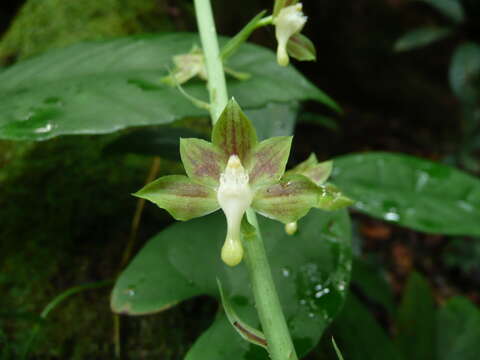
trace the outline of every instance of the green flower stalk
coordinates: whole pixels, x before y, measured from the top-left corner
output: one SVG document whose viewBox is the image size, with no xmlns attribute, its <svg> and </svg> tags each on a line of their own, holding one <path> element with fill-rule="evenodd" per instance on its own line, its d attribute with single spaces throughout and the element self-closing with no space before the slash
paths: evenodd
<svg viewBox="0 0 480 360">
<path fill-rule="evenodd" d="M 176 220 L 185 220 L 206 215 L 220 209 L 224 212 L 227 223 L 227 232 L 221 255 L 223 261 L 231 267 L 240 263 L 243 257 L 243 248 L 240 236 L 240 227 L 243 216 L 250 207 L 262 215 L 286 223 L 294 222 L 305 215 L 313 207 L 324 207 L 323 203 L 331 194 L 304 175 L 293 172 L 284 174 L 290 150 L 292 137 L 275 137 L 259 142 L 253 126 L 235 101 L 231 100 L 212 129 L 212 143 L 199 139 L 180 139 L 180 152 L 187 176 L 176 175 L 164 176 L 149 184 L 134 195 L 153 202 L 170 213 Z"/>
</svg>

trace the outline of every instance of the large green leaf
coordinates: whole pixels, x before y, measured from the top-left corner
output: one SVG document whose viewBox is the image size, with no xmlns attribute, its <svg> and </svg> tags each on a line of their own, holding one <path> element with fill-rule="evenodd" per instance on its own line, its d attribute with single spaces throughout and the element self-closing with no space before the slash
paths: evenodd
<svg viewBox="0 0 480 360">
<path fill-rule="evenodd" d="M 480 180 L 463 172 L 447 166 L 407 155 L 378 152 L 372 153 L 356 154 L 339 157 L 334 161 L 333 182 L 339 186 L 344 193 L 356 201 L 354 207 L 358 210 L 373 216 L 421 231 L 432 233 L 472 235 L 480 235 Z"/>
<path fill-rule="evenodd" d="M 244 112 L 247 116 L 254 124 L 259 140 L 263 140 L 271 137 L 292 135 L 296 120 L 299 108 L 299 104 L 296 102 L 290 102 L 286 103 L 269 103 L 264 107 L 257 109 L 251 109 Z"/>
<path fill-rule="evenodd" d="M 435 302 L 430 288 L 426 280 L 417 273 L 410 274 L 401 304 L 398 311 L 397 326 L 396 325 L 397 332 L 396 343 L 403 354 L 405 359 L 414 360 L 435 360 Z"/>
<path fill-rule="evenodd" d="M 196 35 L 185 33 L 129 37 L 106 41 L 82 43 L 48 53 L 17 64 L 0 73 L 0 138 L 15 139 L 41 140 L 64 134 L 95 134 L 111 132 L 128 127 L 168 123 L 186 116 L 207 115 L 206 111 L 192 105 L 176 88 L 164 84 L 159 80 L 168 73 L 174 55 L 186 53 L 199 41 Z M 334 102 L 309 82 L 292 67 L 284 68 L 277 67 L 275 55 L 270 50 L 251 44 L 244 44 L 228 63 L 230 68 L 251 74 L 250 79 L 242 81 L 229 79 L 229 91 L 244 109 L 259 108 L 271 102 L 286 102 L 313 99 L 335 107 Z M 208 98 L 204 82 L 197 80 L 185 84 L 184 89 L 188 94 L 204 100 Z"/>
<path fill-rule="evenodd" d="M 123 136 L 121 136 L 111 143 L 105 149 L 105 153 L 109 154 L 122 153 L 134 153 L 147 155 L 160 156 L 169 160 L 180 161 L 179 142 L 180 138 L 199 138 L 207 140 L 206 136 L 200 132 L 192 130 L 188 128 L 172 127 L 167 125 L 159 127 L 135 129 Z"/>
<path fill-rule="evenodd" d="M 220 278 L 230 302 L 240 318 L 253 327 L 259 328 L 246 269 L 243 264 L 233 268 L 226 267 L 220 260 L 220 249 L 225 238 L 226 229 L 224 215 L 218 214 L 184 223 L 177 223 L 163 231 L 147 243 L 119 278 L 112 293 L 111 305 L 114 312 L 136 315 L 158 312 L 196 295 L 205 294 L 219 298 L 216 279 Z M 326 326 L 338 312 L 343 303 L 350 274 L 351 262 L 350 231 L 349 219 L 345 211 L 328 213 L 313 209 L 306 217 L 299 221 L 299 231 L 294 237 L 286 235 L 282 224 L 263 218 L 259 219 L 280 298 L 299 355 L 304 354 L 316 344 Z M 187 356 L 188 360 L 213 359 L 267 359 L 267 353 L 261 348 L 256 348 L 242 339 L 231 326 L 222 312 L 210 327 L 197 341 Z"/>
<path fill-rule="evenodd" d="M 351 360 L 364 360 L 368 359 L 375 360 L 402 360 L 404 359 L 388 336 L 384 329 L 379 325 L 373 316 L 369 311 L 356 296 L 350 293 L 342 311 L 336 319 L 333 325 L 333 334 L 345 358 Z"/>
<path fill-rule="evenodd" d="M 456 297 L 449 300 L 446 305 L 439 310 L 437 320 L 437 348 L 438 360 L 473 360 L 477 359 L 480 352 L 480 310 L 468 300 L 462 297 Z"/>
<path fill-rule="evenodd" d="M 195 131 L 188 128 L 166 125 L 155 127 L 147 127 L 133 130 L 118 138 L 107 146 L 105 153 L 135 153 L 149 155 L 156 155 L 171 160 L 180 161 L 179 144 L 179 138 L 201 138 L 210 141 L 210 137 L 198 131 Z M 269 103 L 264 107 L 245 111 L 246 115 L 253 123 L 257 132 L 257 135 L 261 141 L 271 137 L 280 136 L 292 135 L 299 106 L 295 101 L 291 103 Z"/>
</svg>

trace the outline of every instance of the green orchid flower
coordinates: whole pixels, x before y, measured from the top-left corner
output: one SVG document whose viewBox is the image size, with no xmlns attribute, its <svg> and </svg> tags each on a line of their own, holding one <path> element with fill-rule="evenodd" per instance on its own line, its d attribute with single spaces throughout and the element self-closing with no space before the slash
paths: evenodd
<svg viewBox="0 0 480 360">
<path fill-rule="evenodd" d="M 277 41 L 277 61 L 280 66 L 287 66 L 289 63 L 289 55 L 301 61 L 312 61 L 316 60 L 316 52 L 315 47 L 311 41 L 305 36 L 300 33 L 307 22 L 307 18 L 303 13 L 303 5 L 296 0 L 275 0 L 273 16 L 273 23 L 275 27 L 275 34 Z"/>
<path fill-rule="evenodd" d="M 352 205 L 354 201 L 342 194 L 340 190 L 335 185 L 326 182 L 332 173 L 333 167 L 333 161 L 329 160 L 330 161 L 319 162 L 315 154 L 312 153 L 307 159 L 292 169 L 286 172 L 285 175 L 289 176 L 297 174 L 303 175 L 312 181 L 318 187 L 322 194 L 318 199 L 318 202 L 315 207 L 325 210 L 337 210 Z M 285 230 L 287 234 L 292 235 L 297 231 L 298 226 L 296 222 L 286 223 Z"/>
<path fill-rule="evenodd" d="M 221 257 L 227 265 L 234 266 L 240 263 L 243 257 L 243 249 L 240 237 L 240 225 L 246 210 L 250 207 L 260 214 L 287 224 L 296 221 L 305 215 L 313 207 L 318 207 L 324 197 L 328 199 L 329 193 L 302 174 L 291 172 L 284 175 L 291 145 L 292 137 L 286 136 L 272 138 L 259 142 L 253 126 L 235 101 L 231 100 L 214 126 L 212 132 L 212 142 L 193 138 L 180 140 L 180 154 L 187 176 L 181 175 L 164 176 L 147 185 L 134 195 L 153 202 L 170 213 L 176 220 L 187 220 L 209 214 L 219 209 L 223 210 L 227 223 L 226 239 L 221 252 Z"/>
<path fill-rule="evenodd" d="M 176 55 L 173 59 L 174 68 L 171 74 L 162 78 L 161 81 L 166 84 L 173 86 L 181 85 L 196 77 L 206 82 L 208 78 L 205 59 L 202 49 L 195 45 L 190 51 L 189 53 Z M 224 69 L 227 74 L 238 80 L 247 80 L 251 75 L 243 72 L 236 71 L 224 65 Z"/>
</svg>

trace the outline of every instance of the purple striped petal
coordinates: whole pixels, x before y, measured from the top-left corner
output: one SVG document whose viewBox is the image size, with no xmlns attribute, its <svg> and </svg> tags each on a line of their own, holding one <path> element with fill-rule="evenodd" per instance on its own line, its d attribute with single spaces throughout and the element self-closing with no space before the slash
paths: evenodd
<svg viewBox="0 0 480 360">
<path fill-rule="evenodd" d="M 252 123 L 245 115 L 236 101 L 232 99 L 228 104 L 213 128 L 212 135 L 212 143 L 220 148 L 226 153 L 228 157 L 232 155 L 238 155 L 243 165 L 250 152 L 257 143 L 257 136 Z"/>
<path fill-rule="evenodd" d="M 266 186 L 258 190 L 253 201 L 252 206 L 257 212 L 264 216 L 286 223 L 293 222 L 306 215 L 311 208 L 316 206 L 322 189 L 316 185 L 307 178 L 301 175 L 293 175 L 283 179 L 277 184 Z"/>
<path fill-rule="evenodd" d="M 185 176 L 179 175 L 172 175 L 162 177 L 147 185 L 135 194 L 135 196 L 149 200 L 170 213 L 175 219 L 183 221 L 206 215 L 219 209 L 219 205 L 216 198 L 216 194 L 215 190 L 201 184 L 195 182 Z"/>
<path fill-rule="evenodd" d="M 220 173 L 225 169 L 228 158 L 221 149 L 210 143 L 204 140 L 192 138 L 180 140 L 180 155 L 187 174 L 193 180 L 205 185 L 212 187 L 217 187 L 219 182 Z"/>
<path fill-rule="evenodd" d="M 272 184 L 278 181 L 283 176 L 290 151 L 291 145 L 292 137 L 275 137 L 263 141 L 254 148 L 247 162 L 249 176 L 250 180 L 250 185 L 254 187 L 264 185 Z"/>
</svg>

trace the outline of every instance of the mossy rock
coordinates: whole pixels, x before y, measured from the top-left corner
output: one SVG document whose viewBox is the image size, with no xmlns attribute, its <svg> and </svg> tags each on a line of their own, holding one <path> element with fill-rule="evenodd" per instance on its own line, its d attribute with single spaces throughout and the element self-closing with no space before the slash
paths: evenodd
<svg viewBox="0 0 480 360">
<path fill-rule="evenodd" d="M 103 280 L 114 279 L 118 272 L 124 250 L 129 237 L 130 227 L 137 200 L 130 194 L 143 186 L 152 161 L 150 157 L 131 155 L 105 155 L 103 150 L 117 135 L 62 137 L 46 142 L 36 143 L 2 143 L 4 150 L 3 165 L 0 169 L 0 216 L 2 223 L 0 230 L 0 289 L 0 346 L 14 354 L 12 358 L 16 358 L 30 335 L 35 318 L 54 297 L 71 287 Z M 35 358 L 60 359 L 112 359 L 112 316 L 109 306 L 109 287 L 102 289 L 90 290 L 70 298 L 52 312 L 44 325 L 32 352 Z M 190 314 L 188 306 L 149 318 L 126 318 L 123 323 L 124 334 L 129 333 L 124 339 L 125 352 L 132 353 L 131 359 L 143 351 L 151 352 L 153 359 L 161 353 L 161 359 L 172 359 L 185 352 L 194 337 L 191 330 L 197 320 Z M 172 221 L 170 216 L 152 205 L 147 205 L 142 221 L 136 248 Z M 180 172 L 180 165 L 161 160 L 161 173 Z M 189 305 L 203 308 L 195 317 L 212 313 L 212 303 L 203 301 Z M 1 332 L 7 344 L 2 346 Z M 210 321 L 205 317 L 204 325 Z M 186 324 L 181 327 L 174 324 Z"/>
<path fill-rule="evenodd" d="M 178 4 L 178 9 L 170 9 L 166 0 L 79 0 L 28 0 L 21 9 L 0 43 L 0 65 L 23 59 L 42 52 L 48 49 L 61 47 L 84 40 L 93 40 L 147 32 L 170 31 L 174 30 L 174 15 L 183 16 L 183 10 L 188 9 L 181 0 Z"/>
</svg>

